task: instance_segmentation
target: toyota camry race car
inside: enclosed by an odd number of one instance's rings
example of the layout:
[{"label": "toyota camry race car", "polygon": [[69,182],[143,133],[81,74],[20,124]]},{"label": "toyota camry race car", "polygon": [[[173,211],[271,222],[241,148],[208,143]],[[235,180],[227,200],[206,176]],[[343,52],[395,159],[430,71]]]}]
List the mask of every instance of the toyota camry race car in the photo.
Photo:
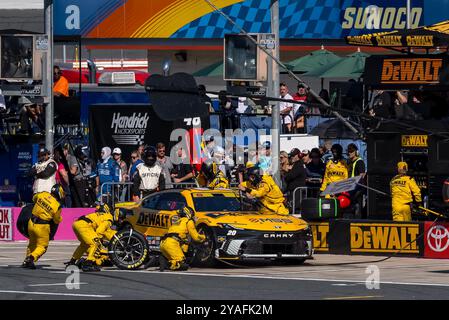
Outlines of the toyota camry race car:
[{"label": "toyota camry race car", "polygon": [[143,265],[147,266],[160,254],[159,245],[162,237],[171,225],[178,219],[177,210],[186,205],[194,209],[196,214],[196,225],[199,232],[207,236],[206,246],[201,246],[201,250],[195,250],[191,261],[201,265],[210,266],[218,260],[241,260],[254,258],[265,259],[294,259],[299,264],[312,257],[312,234],[308,225],[304,220],[291,216],[286,216],[274,214],[261,214],[254,210],[247,200],[241,197],[238,190],[222,189],[217,190],[203,189],[170,189],[147,196],[139,202],[118,203],[115,207],[120,220],[118,232],[109,245],[109,252],[112,262],[121,269],[137,269]]}]

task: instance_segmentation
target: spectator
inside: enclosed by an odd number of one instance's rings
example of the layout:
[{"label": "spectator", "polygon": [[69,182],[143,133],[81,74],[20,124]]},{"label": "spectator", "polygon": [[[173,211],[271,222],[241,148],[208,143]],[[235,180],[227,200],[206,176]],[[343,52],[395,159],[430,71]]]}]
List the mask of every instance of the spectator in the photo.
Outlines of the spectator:
[{"label": "spectator", "polygon": [[111,149],[108,147],[103,147],[101,153],[101,160],[97,163],[96,172],[97,170],[96,185],[97,185],[96,190],[97,196],[102,196],[103,192],[110,193],[112,189],[110,184],[103,188],[102,187],[103,183],[119,182],[120,177],[119,176],[120,169],[116,162],[111,159]]},{"label": "spectator", "polygon": [[[295,124],[295,129],[296,133],[304,133],[306,132],[305,128],[305,120],[306,106],[303,104],[295,104],[294,107],[293,111]],[[298,84],[297,88],[297,92],[293,97],[294,100],[305,103],[307,100],[307,91],[305,87],[304,87],[300,84]]]},{"label": "spectator", "polygon": [[121,182],[128,181],[128,170],[126,162],[121,159],[121,156],[122,152],[120,148],[116,147],[114,149],[112,153],[114,161],[116,162],[119,167],[120,171],[119,176],[119,181]]},{"label": "spectator", "polygon": [[259,166],[263,171],[265,173],[271,174],[272,165],[271,148],[271,144],[269,141],[265,141],[259,148],[258,152],[259,156],[258,158],[259,162]]},{"label": "spectator", "polygon": [[[296,188],[306,186],[306,172],[304,164],[302,161],[302,155],[299,149],[295,148],[291,150],[289,156],[288,154],[291,164],[288,171],[285,175],[285,179],[287,186],[288,198],[291,203],[293,203],[293,195]],[[295,194],[295,206],[292,212],[295,213],[300,209],[301,195],[301,191],[297,191]]]},{"label": "spectator", "polygon": [[280,164],[280,175],[282,184],[281,189],[284,192],[282,193],[286,193],[286,185],[285,176],[288,172],[290,168],[289,160],[288,157],[288,153],[285,151],[281,151],[279,156]]},{"label": "spectator", "polygon": [[157,154],[157,158],[156,161],[162,168],[162,173],[164,174],[165,182],[165,188],[172,188],[172,182],[170,173],[173,169],[174,168],[172,163],[169,157],[166,156],[166,147],[164,143],[160,142],[156,145]]},{"label": "spectator", "polygon": [[[366,167],[364,162],[359,156],[358,147],[354,143],[350,143],[347,148],[348,160],[348,174],[350,178],[358,176],[362,176],[361,184],[365,184]],[[354,218],[358,219],[362,218],[363,197],[365,193],[365,188],[359,186],[355,190],[350,193],[351,203],[351,212],[354,216]]]},{"label": "spectator", "polygon": [[206,104],[209,111],[209,112],[213,112],[215,111],[212,105],[212,101],[208,95],[206,93],[206,89],[205,85],[201,84],[199,85],[198,86],[198,91],[200,99],[204,104]]},{"label": "spectator", "polygon": [[[285,102],[283,101],[278,105],[280,105],[280,109],[282,128],[282,132],[285,133],[291,133],[292,131],[292,124],[294,116],[293,115],[293,103],[289,102]],[[281,83],[280,86],[280,98],[284,99],[293,100],[293,98],[288,92],[288,87],[285,83]]]},{"label": "spectator", "polygon": [[301,151],[302,155],[302,159],[305,166],[306,165],[311,162],[310,155],[310,151],[307,149],[305,149]]},{"label": "spectator", "polygon": [[141,158],[141,153],[138,151],[140,150],[136,150],[131,153],[131,160],[129,172],[128,176],[130,181],[133,181],[134,177],[136,173],[137,166],[141,163],[143,163],[143,161]]},{"label": "spectator", "polygon": [[194,174],[193,172],[193,168],[189,162],[190,162],[186,155],[184,150],[180,147],[177,151],[178,161],[179,159],[178,164],[174,164],[171,176],[175,184],[182,183],[192,183],[193,181]]},{"label": "spectator", "polygon": [[235,129],[239,126],[236,125],[236,107],[232,102],[226,95],[226,91],[220,91],[218,96],[219,100],[219,109],[222,115],[221,122],[221,128],[223,132],[227,129]]},{"label": "spectator", "polygon": [[60,66],[54,66],[54,76],[53,95],[57,97],[68,97],[69,95],[69,84],[67,79],[63,76],[59,67]]},{"label": "spectator", "polygon": [[28,175],[34,177],[35,179],[33,186],[33,194],[42,192],[46,192],[51,193],[52,188],[56,183],[56,177],[57,165],[55,161],[50,158],[50,151],[43,147],[39,149],[38,156],[38,161],[31,169]]},{"label": "spectator", "polygon": [[318,148],[313,148],[310,152],[310,157],[311,161],[306,165],[306,185],[309,189],[308,190],[308,196],[317,197],[319,193],[319,189],[322,183],[325,171],[325,165],[321,158],[320,152]]},{"label": "spectator", "polygon": [[64,206],[70,208],[72,205],[70,190],[70,186],[68,173],[63,163],[63,157],[61,153],[60,149],[55,149],[54,154],[54,159],[57,164],[57,169],[55,179],[56,177],[56,183],[57,183],[61,185],[65,193],[65,198],[62,202]]},{"label": "spectator", "polygon": [[331,149],[332,145],[332,140],[328,139],[329,140],[325,140],[323,148],[322,160],[325,165],[327,164],[327,162],[333,157]]},{"label": "spectator", "polygon": [[146,146],[145,144],[141,144],[140,146],[139,144],[138,150],[140,157],[140,159],[143,159],[144,149],[145,151]]},{"label": "spectator", "polygon": [[31,134],[37,132],[41,133],[45,131],[45,116],[42,104],[44,99],[40,98],[30,98],[22,97],[23,106],[19,113],[20,115],[21,128],[19,133],[26,134]]},{"label": "spectator", "polygon": [[73,156],[68,153],[68,148],[64,148],[64,153],[67,153],[66,159],[68,163],[69,171],[73,178],[73,184],[70,185],[73,203],[73,207],[92,207],[95,201],[95,195],[92,190],[94,185],[92,176],[94,167],[94,162],[85,154],[83,145],[79,145],[75,148]]},{"label": "spectator", "polygon": [[377,90],[374,95],[371,105],[369,107],[369,115],[379,117],[386,118],[386,119],[390,118],[394,115],[393,102],[392,96],[389,92],[381,90]]}]

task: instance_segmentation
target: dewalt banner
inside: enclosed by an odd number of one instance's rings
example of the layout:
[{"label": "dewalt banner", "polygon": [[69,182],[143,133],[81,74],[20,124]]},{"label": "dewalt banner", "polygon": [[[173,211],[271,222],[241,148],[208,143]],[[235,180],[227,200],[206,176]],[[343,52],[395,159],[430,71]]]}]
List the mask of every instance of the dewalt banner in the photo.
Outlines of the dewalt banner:
[{"label": "dewalt banner", "polygon": [[439,55],[413,56],[399,56],[373,56],[366,58],[365,69],[365,76],[364,81],[366,85],[385,88],[401,88],[405,86],[408,88],[417,88],[423,85],[449,85],[448,72],[448,61],[447,56]]},{"label": "dewalt banner", "polygon": [[376,221],[360,220],[333,219],[325,222],[309,222],[313,235],[313,246],[316,253],[371,255],[385,255],[396,254],[402,256],[423,256],[424,252],[424,242],[423,237],[419,237],[424,231],[424,222],[409,222],[405,223]]},{"label": "dewalt banner", "polygon": [[418,239],[418,237],[423,231],[423,224],[418,222],[402,223],[396,223],[392,222],[380,223],[369,222],[365,223],[350,223],[350,253],[354,254],[363,253],[378,254],[393,253],[397,253],[401,255],[422,255],[423,249],[423,242],[422,238]]}]

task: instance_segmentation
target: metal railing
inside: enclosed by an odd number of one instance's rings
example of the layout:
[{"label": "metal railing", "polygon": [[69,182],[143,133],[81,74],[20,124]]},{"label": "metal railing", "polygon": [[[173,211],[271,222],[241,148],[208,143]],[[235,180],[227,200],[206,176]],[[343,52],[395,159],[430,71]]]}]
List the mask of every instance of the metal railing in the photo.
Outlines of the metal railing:
[{"label": "metal railing", "polygon": [[132,201],[132,191],[131,191],[133,184],[132,182],[106,182],[101,185],[100,192],[100,196],[99,200],[100,204],[108,203],[114,206],[116,202]]},{"label": "metal railing", "polygon": [[318,193],[315,191],[319,190],[319,188],[309,187],[298,187],[293,190],[292,199],[292,214],[295,214],[296,206],[296,196],[297,192],[300,192],[299,197],[299,203],[301,204],[303,199],[307,198],[312,194],[317,194],[319,195],[319,191]]}]

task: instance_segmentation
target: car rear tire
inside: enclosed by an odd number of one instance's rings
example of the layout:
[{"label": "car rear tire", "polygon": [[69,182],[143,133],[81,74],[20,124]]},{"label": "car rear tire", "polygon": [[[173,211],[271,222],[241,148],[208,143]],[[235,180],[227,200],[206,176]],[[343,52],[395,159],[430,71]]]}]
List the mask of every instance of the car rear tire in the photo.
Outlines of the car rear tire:
[{"label": "car rear tire", "polygon": [[200,249],[196,249],[195,255],[192,264],[195,265],[205,267],[212,267],[216,265],[217,261],[215,258],[215,253],[216,245],[214,235],[212,229],[206,226],[202,225],[198,228],[198,233],[204,233],[206,236],[206,240],[209,245],[205,246],[199,243]]},{"label": "car rear tire", "polygon": [[132,270],[137,269],[143,265],[148,259],[149,251],[147,240],[143,235],[132,229],[124,230],[117,232],[115,236],[111,240],[109,244],[109,256],[113,264],[120,269],[127,270]]}]

